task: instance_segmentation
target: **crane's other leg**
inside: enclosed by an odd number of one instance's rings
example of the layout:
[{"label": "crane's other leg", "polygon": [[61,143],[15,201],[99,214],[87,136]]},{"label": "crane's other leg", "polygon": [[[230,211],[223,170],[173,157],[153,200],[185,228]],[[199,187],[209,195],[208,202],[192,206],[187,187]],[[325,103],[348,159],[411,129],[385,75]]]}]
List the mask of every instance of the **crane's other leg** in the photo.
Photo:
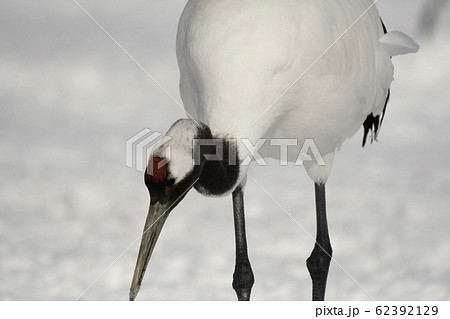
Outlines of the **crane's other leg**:
[{"label": "crane's other leg", "polygon": [[236,247],[236,259],[235,270],[233,276],[233,281],[232,286],[236,293],[239,301],[249,301],[252,287],[254,283],[254,277],[248,256],[245,226],[244,205],[244,199],[242,187],[238,186],[232,194],[235,231]]},{"label": "crane's other leg", "polygon": [[316,240],[315,246],[310,256],[307,260],[307,267],[311,275],[313,287],[312,290],[312,297],[313,301],[323,301],[325,296],[325,291],[329,267],[332,257],[332,249],[329,237],[327,222],[326,211],[325,184],[321,184],[315,183],[316,218],[317,227]]}]

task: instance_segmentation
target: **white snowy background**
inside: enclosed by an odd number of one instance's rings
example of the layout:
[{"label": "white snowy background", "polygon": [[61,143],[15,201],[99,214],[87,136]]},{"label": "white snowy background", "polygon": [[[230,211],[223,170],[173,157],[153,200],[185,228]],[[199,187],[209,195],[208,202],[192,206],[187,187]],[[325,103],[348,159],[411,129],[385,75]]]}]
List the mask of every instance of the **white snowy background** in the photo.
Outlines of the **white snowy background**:
[{"label": "white snowy background", "polygon": [[[1,0],[0,18],[0,300],[76,300],[141,234],[148,207],[148,196],[141,173],[125,166],[125,141],[145,127],[164,132],[184,112],[72,1],[41,0],[31,1]],[[421,43],[420,54],[395,58],[396,74],[389,106],[378,142],[361,149],[362,131],[346,143],[337,155],[333,172],[327,184],[329,223],[335,258],[347,272],[332,262],[327,291],[327,300],[371,300],[362,287],[376,300],[450,300],[450,45],[450,4],[442,9],[434,34],[425,36],[418,27],[423,6],[433,0],[379,0],[378,6],[388,28],[402,30]],[[252,300],[310,300],[311,283],[305,263],[314,243],[250,178],[254,178],[313,236],[315,225],[313,185],[301,167],[281,167],[273,160],[268,167],[252,166],[246,190],[246,210],[249,252],[256,279]],[[230,197],[219,199],[206,198],[192,191],[169,217],[151,261],[138,300],[236,300],[231,282],[234,265],[234,240]],[[95,1],[79,0],[87,10],[178,100],[178,70],[175,55],[176,23],[187,0],[165,0]],[[81,299],[86,300],[127,300],[138,248],[135,243]]]}]

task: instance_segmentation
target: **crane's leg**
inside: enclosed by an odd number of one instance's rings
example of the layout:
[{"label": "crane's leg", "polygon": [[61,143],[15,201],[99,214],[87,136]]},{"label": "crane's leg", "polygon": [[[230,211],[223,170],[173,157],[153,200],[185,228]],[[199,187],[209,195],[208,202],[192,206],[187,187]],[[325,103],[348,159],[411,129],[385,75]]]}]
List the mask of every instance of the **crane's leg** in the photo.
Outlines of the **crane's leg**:
[{"label": "crane's leg", "polygon": [[325,296],[326,283],[328,274],[329,267],[332,257],[332,250],[328,232],[327,220],[326,213],[325,184],[319,184],[315,183],[316,217],[317,229],[315,246],[310,256],[307,260],[307,267],[311,276],[313,285],[312,294],[313,301],[323,301]]},{"label": "crane's leg", "polygon": [[242,189],[239,185],[232,194],[233,202],[234,222],[235,228],[236,250],[236,261],[232,284],[233,288],[236,292],[239,301],[249,301],[252,287],[254,283],[254,277],[248,256],[245,226],[244,205],[244,198]]}]

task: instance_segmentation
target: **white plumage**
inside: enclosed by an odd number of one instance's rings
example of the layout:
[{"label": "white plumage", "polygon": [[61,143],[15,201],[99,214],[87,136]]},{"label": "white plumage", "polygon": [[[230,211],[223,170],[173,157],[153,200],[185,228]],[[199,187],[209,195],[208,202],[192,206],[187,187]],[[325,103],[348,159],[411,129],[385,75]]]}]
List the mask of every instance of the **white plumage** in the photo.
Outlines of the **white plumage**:
[{"label": "white plumage", "polygon": [[[328,160],[326,166],[317,167],[309,162],[305,166],[311,178],[317,182],[325,182],[331,169],[333,154],[343,141],[355,134],[369,114],[379,115],[383,110],[388,90],[393,78],[392,55],[418,51],[418,47],[409,37],[400,32],[389,32],[386,36],[377,10],[371,0],[190,0],[182,15],[178,29],[177,52],[181,75],[180,87],[182,99],[188,114],[209,126],[216,137],[248,138],[254,142],[260,138],[297,138],[299,147],[290,147],[290,160],[294,162],[304,139],[313,138],[320,151]],[[278,158],[278,149],[265,145],[261,152],[265,156]],[[247,150],[240,145],[239,149],[241,157],[247,156]],[[281,94],[297,80],[289,92]]]}]

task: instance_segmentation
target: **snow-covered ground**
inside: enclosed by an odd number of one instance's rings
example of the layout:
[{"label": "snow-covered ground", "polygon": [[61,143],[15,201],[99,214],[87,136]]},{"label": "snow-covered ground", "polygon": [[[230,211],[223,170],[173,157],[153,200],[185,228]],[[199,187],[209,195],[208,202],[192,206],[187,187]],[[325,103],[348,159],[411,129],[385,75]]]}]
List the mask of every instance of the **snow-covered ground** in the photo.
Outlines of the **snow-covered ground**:
[{"label": "snow-covered ground", "polygon": [[[147,211],[148,197],[141,174],[125,166],[125,140],[146,127],[163,132],[184,112],[72,1],[19,2],[14,0],[2,0],[0,15],[0,300],[76,300],[123,252],[128,250],[84,296],[82,300],[126,300],[137,254],[138,243],[127,250],[141,233]],[[362,131],[346,143],[337,155],[333,173],[327,185],[329,220],[335,258],[345,270],[332,263],[327,292],[327,300],[371,300],[362,287],[376,300],[450,300],[450,171],[448,167],[450,160],[450,65],[449,56],[450,6],[446,7],[433,39],[421,38],[417,29],[419,10],[427,0],[380,0],[378,6],[388,28],[406,31],[423,45],[419,54],[395,58],[396,80],[392,87],[392,97],[378,142],[361,150]],[[252,167],[246,191],[246,207],[250,257],[256,277],[252,300],[309,300],[311,285],[305,263],[314,243],[251,178],[257,181],[312,235],[315,227],[313,184],[299,167],[280,167],[274,161],[270,167]],[[138,298],[149,300],[236,300],[230,283],[234,266],[234,241],[230,198],[215,199],[205,198],[192,191],[170,216],[155,251]],[[186,0],[83,1],[79,1],[124,48],[178,100],[178,75],[174,45],[177,22]]]}]

